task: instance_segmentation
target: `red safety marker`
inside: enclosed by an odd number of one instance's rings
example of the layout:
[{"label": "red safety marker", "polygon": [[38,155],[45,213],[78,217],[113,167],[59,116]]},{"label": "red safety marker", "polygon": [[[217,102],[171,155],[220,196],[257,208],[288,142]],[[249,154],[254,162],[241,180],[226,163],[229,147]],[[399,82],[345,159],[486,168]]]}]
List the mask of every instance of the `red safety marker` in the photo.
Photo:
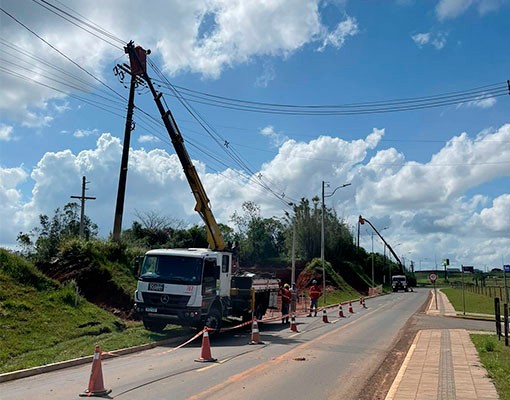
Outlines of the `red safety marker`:
[{"label": "red safety marker", "polygon": [[92,368],[88,388],[84,392],[79,394],[80,397],[107,397],[112,390],[106,390],[104,386],[103,379],[101,361],[102,357],[102,353],[99,345],[96,345],[94,354],[93,359]]},{"label": "red safety marker", "polygon": [[200,358],[195,360],[197,362],[214,362],[218,360],[214,358],[213,358],[211,354],[210,343],[209,338],[208,329],[206,326],[204,329],[203,336],[201,352],[201,354]]}]

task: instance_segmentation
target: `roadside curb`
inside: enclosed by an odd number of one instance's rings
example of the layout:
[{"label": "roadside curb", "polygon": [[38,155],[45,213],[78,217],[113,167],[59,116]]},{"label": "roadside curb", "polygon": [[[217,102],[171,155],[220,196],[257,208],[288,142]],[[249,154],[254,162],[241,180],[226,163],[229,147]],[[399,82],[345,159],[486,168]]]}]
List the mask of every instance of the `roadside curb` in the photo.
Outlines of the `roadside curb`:
[{"label": "roadside curb", "polygon": [[[0,383],[6,382],[32,376],[45,373],[80,365],[92,362],[94,355],[82,357],[31,368],[4,373],[0,375]],[[175,338],[167,339],[160,341],[145,344],[107,352],[103,352],[102,357],[103,360],[129,354],[151,349],[159,346],[181,342],[183,338],[177,337]]]}]

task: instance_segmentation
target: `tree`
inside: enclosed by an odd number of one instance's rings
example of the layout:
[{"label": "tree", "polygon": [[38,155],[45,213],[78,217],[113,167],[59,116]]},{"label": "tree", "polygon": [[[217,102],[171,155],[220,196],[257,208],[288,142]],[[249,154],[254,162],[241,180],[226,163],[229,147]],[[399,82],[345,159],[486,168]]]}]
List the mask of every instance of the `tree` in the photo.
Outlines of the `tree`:
[{"label": "tree", "polygon": [[[76,203],[72,202],[66,204],[63,209],[57,208],[54,215],[51,219],[45,214],[40,214],[39,219],[40,227],[35,227],[28,233],[19,233],[17,239],[18,242],[24,249],[32,251],[32,249],[37,260],[41,260],[48,261],[55,256],[62,241],[67,238],[79,237],[80,225],[80,206]],[[98,232],[98,227],[86,215],[83,222],[84,224],[84,234],[87,239],[96,237]],[[32,237],[38,237],[32,246]]]},{"label": "tree", "polygon": [[284,233],[285,229],[282,223],[275,218],[261,218],[260,207],[252,201],[244,202],[242,206],[244,213],[240,215],[236,212],[231,216],[231,220],[237,225],[238,230],[238,234],[233,236],[239,241],[240,253],[240,259],[254,263],[255,262],[266,261],[272,258],[276,258],[285,253],[285,248],[284,244],[285,238]]}]

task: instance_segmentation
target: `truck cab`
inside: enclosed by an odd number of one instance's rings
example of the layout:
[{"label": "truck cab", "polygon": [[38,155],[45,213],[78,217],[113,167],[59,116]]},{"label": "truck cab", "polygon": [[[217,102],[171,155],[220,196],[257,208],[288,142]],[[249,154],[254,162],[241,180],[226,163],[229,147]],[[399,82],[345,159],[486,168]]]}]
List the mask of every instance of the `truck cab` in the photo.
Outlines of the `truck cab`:
[{"label": "truck cab", "polygon": [[408,293],[409,289],[406,275],[393,275],[392,278],[392,288],[393,292],[398,292],[399,290],[403,290]]},{"label": "truck cab", "polygon": [[137,288],[135,295],[135,311],[141,316],[146,328],[152,330],[161,330],[170,322],[197,327],[205,324],[214,329],[219,329],[223,311],[229,304],[222,304],[230,294],[230,289],[232,258],[232,253],[226,252],[217,252],[206,249],[190,248],[192,249],[167,249],[151,250],[146,253],[139,272]]}]

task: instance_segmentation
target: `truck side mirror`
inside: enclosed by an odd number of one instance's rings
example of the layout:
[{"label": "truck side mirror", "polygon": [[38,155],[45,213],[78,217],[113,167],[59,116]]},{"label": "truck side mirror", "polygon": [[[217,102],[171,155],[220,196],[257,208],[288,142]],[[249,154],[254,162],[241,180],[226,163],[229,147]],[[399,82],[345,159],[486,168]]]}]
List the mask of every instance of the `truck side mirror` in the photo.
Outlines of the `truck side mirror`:
[{"label": "truck side mirror", "polygon": [[134,260],[134,268],[133,273],[134,271],[134,276],[137,277],[139,276],[139,273],[143,258],[143,256],[136,256]]}]

